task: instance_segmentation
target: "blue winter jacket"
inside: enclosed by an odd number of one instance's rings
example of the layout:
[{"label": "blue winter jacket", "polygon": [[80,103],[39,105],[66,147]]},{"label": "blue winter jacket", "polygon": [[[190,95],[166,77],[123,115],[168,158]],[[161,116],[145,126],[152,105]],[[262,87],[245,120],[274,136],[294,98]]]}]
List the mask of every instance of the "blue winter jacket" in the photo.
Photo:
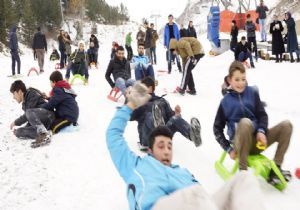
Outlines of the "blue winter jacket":
[{"label": "blue winter jacket", "polygon": [[[170,38],[169,28],[169,24],[166,24],[165,28],[164,29],[164,46],[168,48],[169,48]],[[175,39],[178,40],[180,39],[180,35],[178,27],[176,23],[173,23],[173,27],[174,35]]]},{"label": "blue winter jacket", "polygon": [[[258,91],[251,87],[247,86],[242,93],[238,93],[233,90],[226,94],[222,100],[219,107],[215,118],[214,125],[214,134],[216,139],[225,151],[229,152],[233,149],[231,145],[235,134],[235,128],[237,124],[243,118],[247,118],[251,120],[254,127],[255,133],[259,131],[265,133],[267,132],[268,124],[268,116],[261,102]],[[225,138],[224,131],[225,123],[227,126],[227,133],[229,137],[229,141]]]},{"label": "blue winter jacket", "polygon": [[144,64],[148,64],[150,63],[149,60],[148,56],[144,55],[140,56],[142,55],[137,55],[139,56],[133,56],[132,62],[136,65],[141,64],[139,63]]},{"label": "blue winter jacket", "polygon": [[10,29],[9,40],[9,48],[13,51],[17,51],[18,49],[18,41],[16,33],[17,28],[16,26],[12,26],[11,31]]},{"label": "blue winter jacket", "polygon": [[190,172],[185,169],[180,168],[178,165],[166,166],[161,163],[150,155],[143,157],[138,156],[130,150],[124,138],[124,131],[132,113],[132,111],[129,107],[124,105],[124,106],[117,110],[115,115],[110,123],[106,133],[107,146],[114,164],[119,173],[126,183],[128,188],[127,193],[130,209],[131,210],[150,210],[157,200],[163,196],[169,195],[175,191],[192,185],[198,183]]}]

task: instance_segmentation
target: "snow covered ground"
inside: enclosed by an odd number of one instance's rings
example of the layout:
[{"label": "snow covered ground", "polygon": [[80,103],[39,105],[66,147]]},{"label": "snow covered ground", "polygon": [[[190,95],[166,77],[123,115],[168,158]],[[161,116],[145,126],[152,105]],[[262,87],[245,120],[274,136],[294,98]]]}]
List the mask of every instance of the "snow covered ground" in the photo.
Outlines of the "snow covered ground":
[{"label": "snow covered ground", "polygon": [[[127,209],[126,187],[113,165],[106,147],[105,138],[105,130],[115,111],[116,103],[109,101],[106,97],[110,89],[104,77],[105,72],[109,59],[111,42],[117,35],[111,31],[104,37],[100,38],[101,42],[99,57],[100,61],[99,70],[90,70],[90,78],[88,87],[77,83],[73,87],[78,94],[77,100],[80,108],[80,115],[79,120],[80,130],[72,133],[61,133],[54,136],[50,145],[42,148],[30,149],[30,141],[16,139],[9,129],[10,123],[22,113],[21,106],[14,101],[9,91],[10,84],[15,80],[6,76],[11,74],[10,65],[10,57],[0,56],[0,62],[2,67],[0,101],[0,210],[33,210],[37,209],[50,210],[86,210],[103,209],[112,210]],[[193,144],[179,134],[174,135],[174,162],[190,170],[210,194],[215,191],[225,182],[214,171],[214,163],[219,157],[222,151],[219,145],[214,138],[212,127],[217,108],[222,97],[220,87],[232,59],[232,52],[227,52],[217,57],[209,57],[207,53],[194,70],[194,74],[198,96],[182,96],[170,93],[166,96],[173,107],[178,104],[182,107],[183,117],[188,120],[194,115],[201,120],[203,145],[199,148],[195,148]],[[262,99],[268,103],[267,110],[271,126],[285,119],[290,119],[294,126],[294,130],[290,147],[286,156],[284,167],[294,172],[295,168],[300,166],[299,156],[300,144],[300,109],[300,89],[298,85],[300,73],[300,63],[293,64],[286,62],[276,64],[272,61],[259,60],[255,69],[249,69],[247,73],[249,85],[258,85]],[[300,182],[295,176],[285,191],[281,193],[264,182],[260,181],[267,209],[274,210],[295,210],[300,208]],[[54,69],[55,63],[48,61],[49,53],[46,60],[46,72],[39,76],[34,75],[21,77],[28,87],[32,86],[46,92],[50,91],[49,75]],[[172,75],[158,76],[159,85],[157,89],[157,94],[163,94],[162,88],[173,89],[179,84],[181,76],[174,66]],[[138,139],[136,123],[132,122],[127,127],[125,136],[132,150],[142,155],[138,150],[136,143]],[[22,64],[22,74],[26,75],[29,68],[37,65],[30,51],[24,49],[25,55],[21,56]],[[165,54],[164,46],[158,45],[158,64],[154,69],[166,69]],[[211,48],[203,35],[200,39],[204,44],[206,52]],[[273,146],[264,153],[271,158],[276,147]]]}]

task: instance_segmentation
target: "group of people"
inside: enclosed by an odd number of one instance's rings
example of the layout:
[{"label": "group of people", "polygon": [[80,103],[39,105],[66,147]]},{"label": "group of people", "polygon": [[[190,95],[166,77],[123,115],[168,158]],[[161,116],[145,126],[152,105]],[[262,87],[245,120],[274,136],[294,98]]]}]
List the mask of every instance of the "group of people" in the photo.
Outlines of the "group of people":
[{"label": "group of people", "polygon": [[[286,25],[287,29],[286,39],[285,41],[282,32],[284,31],[284,27],[277,14],[274,15],[270,27],[269,31],[272,36],[272,54],[275,55],[276,63],[282,62],[283,58],[283,53],[288,52],[290,56],[290,62],[300,62],[300,53],[295,26],[295,22],[290,12],[286,12],[284,16],[284,21]],[[235,60],[243,62],[249,58],[251,67],[255,68],[252,55],[254,51],[256,62],[258,58],[257,44],[256,37],[256,26],[252,19],[250,14],[247,14],[247,18],[245,26],[247,37],[243,36],[238,43],[238,29],[237,25],[236,20],[232,21],[230,49],[234,52],[235,56]],[[258,13],[258,21],[261,33],[261,42],[267,42],[266,21],[266,13],[268,9],[264,4],[263,0],[261,0],[260,4],[257,8],[256,12]],[[293,53],[296,53],[297,59],[294,59]],[[284,44],[288,44],[287,45],[286,51]]]}]

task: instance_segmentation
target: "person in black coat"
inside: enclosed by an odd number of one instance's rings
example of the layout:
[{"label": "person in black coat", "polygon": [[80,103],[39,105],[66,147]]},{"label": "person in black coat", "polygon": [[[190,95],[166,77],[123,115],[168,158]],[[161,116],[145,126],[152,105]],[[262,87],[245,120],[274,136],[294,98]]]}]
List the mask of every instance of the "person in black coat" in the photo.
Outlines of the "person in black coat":
[{"label": "person in black coat", "polygon": [[33,41],[32,48],[37,57],[38,61],[38,63],[40,70],[41,73],[44,72],[44,60],[45,52],[47,52],[47,43],[45,35],[41,32],[41,28],[39,27],[38,26],[37,31],[34,36]]},{"label": "person in black coat", "polygon": [[189,37],[193,37],[197,39],[197,36],[196,31],[193,25],[193,21],[189,21],[189,24],[187,30],[187,36]]},{"label": "person in black coat", "polygon": [[75,98],[77,95],[71,87],[69,83],[63,79],[62,73],[58,71],[54,71],[50,76],[50,80],[52,89],[50,93],[50,97],[48,98],[48,102],[42,105],[42,108],[53,111],[55,110],[55,120],[52,125],[52,133],[58,133],[62,129],[70,125],[77,125],[79,114],[79,108]]},{"label": "person in black coat", "polygon": [[60,54],[60,69],[63,69],[65,66],[66,49],[65,42],[64,31],[62,30],[60,30],[60,33],[58,37],[58,42]]},{"label": "person in black coat", "polygon": [[10,31],[9,38],[9,47],[11,51],[10,50],[12,61],[12,76],[16,75],[15,74],[15,65],[17,61],[17,71],[19,75],[20,73],[21,62],[20,59],[18,49],[18,39],[16,34],[17,30],[17,27],[13,25]]},{"label": "person in black coat", "polygon": [[[131,79],[131,72],[130,65],[129,61],[126,60],[125,55],[124,47],[123,46],[119,46],[114,57],[110,62],[106,71],[105,77],[109,84],[112,88],[116,87],[117,88],[121,91],[124,96],[127,88],[127,87],[131,86],[135,83],[135,79]],[[111,79],[111,75],[113,75],[114,81]]]},{"label": "person in black coat", "polygon": [[90,41],[91,42],[95,43],[94,44],[95,62],[97,67],[98,58],[99,44],[99,42],[97,38],[94,34],[91,34]]},{"label": "person in black coat", "polygon": [[180,38],[184,37],[188,37],[188,34],[187,29],[184,28],[183,23],[182,25],[181,23],[179,32],[180,34]]},{"label": "person in black coat", "polygon": [[291,62],[295,62],[293,55],[293,52],[296,52],[297,58],[297,62],[300,62],[299,53],[300,55],[298,43],[297,36],[295,28],[295,22],[293,18],[292,17],[290,12],[286,12],[288,13],[285,13],[285,20],[284,20],[287,26],[287,31],[288,29],[287,36],[287,52],[291,53],[290,54],[291,60]]},{"label": "person in black coat", "polygon": [[250,63],[252,68],[255,68],[253,61],[252,52],[251,54],[251,49],[248,42],[247,43],[246,38],[244,35],[242,38],[241,36],[241,40],[237,45],[237,46],[235,50],[235,60],[242,62],[246,61],[249,57],[250,60]]},{"label": "person in black coat", "polygon": [[274,19],[273,21],[270,25],[270,32],[272,35],[272,54],[275,55],[276,55],[276,63],[280,62],[278,61],[282,62],[282,55],[285,51],[283,39],[282,35],[283,27],[281,21],[279,20],[277,15],[274,15]]},{"label": "person in black coat", "polygon": [[238,42],[237,37],[238,39],[238,28],[236,24],[236,21],[234,20],[232,20],[232,23],[231,34],[230,34],[231,36],[230,49],[234,52],[236,48]]},{"label": "person in black coat", "polygon": [[146,30],[145,41],[144,48],[145,46],[145,53],[146,55],[149,59],[151,63],[153,63],[151,53],[150,51],[152,38],[152,30],[149,26],[149,23],[146,21],[145,20],[144,26]]}]

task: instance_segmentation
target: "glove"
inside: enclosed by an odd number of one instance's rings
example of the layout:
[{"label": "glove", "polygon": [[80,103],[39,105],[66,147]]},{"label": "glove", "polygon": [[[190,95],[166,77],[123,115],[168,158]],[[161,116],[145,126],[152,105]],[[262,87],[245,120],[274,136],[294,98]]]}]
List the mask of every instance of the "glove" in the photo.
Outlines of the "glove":
[{"label": "glove", "polygon": [[140,82],[136,82],[133,86],[128,88],[126,96],[129,103],[130,101],[136,109],[137,108],[147,103],[148,101],[151,97],[148,93],[148,89],[145,85]]}]

